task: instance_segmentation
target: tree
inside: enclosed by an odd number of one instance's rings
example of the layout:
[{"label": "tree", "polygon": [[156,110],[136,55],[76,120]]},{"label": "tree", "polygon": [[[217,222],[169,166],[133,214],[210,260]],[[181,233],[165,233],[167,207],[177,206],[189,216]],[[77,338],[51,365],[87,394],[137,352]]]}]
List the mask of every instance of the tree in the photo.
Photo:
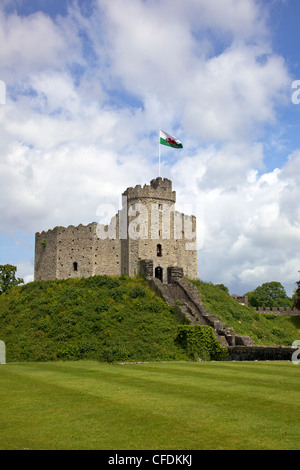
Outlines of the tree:
[{"label": "tree", "polygon": [[262,285],[257,287],[254,291],[247,293],[248,297],[248,301],[251,306],[256,307],[292,307],[292,301],[287,295],[284,288],[280,282],[273,281],[271,282],[262,284]]},{"label": "tree", "polygon": [[229,294],[229,290],[228,287],[227,287],[223,284],[217,284],[215,285],[224,291],[228,294]]},{"label": "tree", "polygon": [[16,272],[17,268],[15,266],[8,264],[4,265],[0,265],[0,294],[2,294],[6,292],[13,287],[22,283],[24,283],[23,279],[19,278],[16,278]]},{"label": "tree", "polygon": [[293,298],[293,308],[298,309],[300,310],[300,281],[297,281],[296,284],[297,284],[297,288],[294,293]]}]

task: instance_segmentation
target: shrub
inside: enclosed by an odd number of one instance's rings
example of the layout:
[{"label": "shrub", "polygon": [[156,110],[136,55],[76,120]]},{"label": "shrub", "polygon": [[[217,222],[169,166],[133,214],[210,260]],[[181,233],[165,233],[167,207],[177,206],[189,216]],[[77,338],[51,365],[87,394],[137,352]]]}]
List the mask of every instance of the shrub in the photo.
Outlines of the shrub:
[{"label": "shrub", "polygon": [[110,305],[108,303],[104,302],[99,302],[95,309],[96,312],[98,313],[105,312],[109,309]]},{"label": "shrub", "polygon": [[215,337],[212,327],[204,325],[186,325],[182,326],[179,326],[176,341],[179,345],[185,349],[189,357],[194,360],[200,358],[203,360],[226,360],[228,357],[228,350],[222,347]]},{"label": "shrub", "polygon": [[131,298],[144,297],[146,296],[146,292],[144,288],[140,286],[136,286],[132,288],[129,294],[129,295]]},{"label": "shrub", "polygon": [[116,278],[105,275],[100,275],[102,276],[95,276],[87,278],[83,278],[82,277],[81,282],[84,287],[90,287],[94,288],[99,287],[104,287],[104,286],[110,289],[114,288],[119,287],[120,283],[120,281]]},{"label": "shrub", "polygon": [[81,358],[81,349],[80,347],[76,345],[68,344],[60,350],[58,351],[57,355],[58,359],[65,360],[77,360]]},{"label": "shrub", "polygon": [[112,288],[110,292],[110,297],[117,301],[121,300],[123,297],[124,291],[122,289],[118,288]]},{"label": "shrub", "polygon": [[279,338],[285,337],[284,336],[284,332],[280,329],[276,327],[274,327],[271,332],[273,335]]},{"label": "shrub", "polygon": [[125,348],[121,346],[117,345],[109,347],[110,346],[105,346],[102,351],[101,350],[103,360],[106,362],[126,361],[127,359],[127,352]]}]

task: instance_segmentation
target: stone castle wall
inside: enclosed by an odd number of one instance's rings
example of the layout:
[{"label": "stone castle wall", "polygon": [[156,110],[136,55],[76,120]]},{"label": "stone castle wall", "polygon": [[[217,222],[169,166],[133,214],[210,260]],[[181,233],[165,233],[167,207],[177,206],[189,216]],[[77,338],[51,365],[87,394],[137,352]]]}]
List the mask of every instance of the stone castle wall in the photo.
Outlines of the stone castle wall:
[{"label": "stone castle wall", "polygon": [[57,267],[57,236],[58,226],[52,230],[48,230],[47,232],[37,233],[35,235],[35,254],[34,277],[35,280],[47,280],[56,279]]},{"label": "stone castle wall", "polygon": [[295,316],[300,316],[300,310],[294,309],[292,309],[288,307],[284,308],[285,307],[264,307],[266,308],[260,307],[251,307],[253,310],[259,313],[272,314],[280,316],[280,315]]},{"label": "stone castle wall", "polygon": [[194,280],[198,275],[196,237],[196,217],[188,216],[175,211],[176,193],[172,189],[172,182],[167,179],[157,178],[146,185],[127,189],[123,194],[123,207],[113,218],[109,226],[100,225],[94,222],[86,226],[57,227],[46,232],[36,233],[35,254],[35,280],[48,279],[63,279],[71,277],[85,277],[102,274],[115,275],[126,273],[133,276],[138,274],[141,260],[153,260],[153,276],[158,268],[162,270],[163,281],[167,283],[167,271],[170,266],[183,268],[184,275]]},{"label": "stone castle wall", "polygon": [[120,240],[116,239],[108,239],[102,240],[98,238],[96,229],[98,224],[92,223],[87,226],[82,225],[65,227],[55,227],[52,231],[36,233],[35,250],[35,280],[50,279],[64,279],[72,277],[87,277],[95,275],[105,274],[113,276],[121,274],[121,257]]},{"label": "stone castle wall", "polygon": [[245,296],[231,295],[232,298],[242,305],[248,306],[252,308],[255,311],[259,313],[267,313],[276,315],[281,316],[279,315],[296,316],[300,316],[300,310],[294,309],[292,309],[288,307],[284,308],[285,307],[253,307],[249,305],[248,300],[248,296]]}]

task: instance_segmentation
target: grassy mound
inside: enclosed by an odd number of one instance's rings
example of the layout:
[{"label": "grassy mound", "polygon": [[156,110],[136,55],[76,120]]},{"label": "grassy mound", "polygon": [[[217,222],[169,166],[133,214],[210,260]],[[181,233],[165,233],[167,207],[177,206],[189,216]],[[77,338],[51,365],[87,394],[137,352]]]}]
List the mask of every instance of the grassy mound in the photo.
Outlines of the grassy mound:
[{"label": "grassy mound", "polygon": [[[111,277],[103,275],[86,278],[50,281],[38,281],[14,288],[6,294],[0,295],[0,339],[6,343],[7,361],[44,361],[88,359],[104,362],[194,360],[200,357],[205,360],[214,359],[225,359],[224,352],[216,342],[212,331],[196,330],[190,326],[181,327],[177,316],[171,308],[149,288],[145,280],[141,278],[130,278],[126,275]],[[260,314],[237,303],[221,287],[195,280],[207,310],[219,318],[238,333],[251,336],[257,344],[269,344],[290,345],[300,337],[300,317],[277,317],[271,314]]]},{"label": "grassy mound", "polygon": [[252,308],[244,306],[232,299],[230,295],[219,286],[204,282],[199,281],[192,281],[200,291],[202,300],[207,311],[218,316],[220,320],[240,334],[251,336],[258,345],[263,345],[273,344],[291,346],[293,342],[300,338],[300,317],[278,316],[271,314],[262,314],[255,311]]},{"label": "grassy mound", "polygon": [[119,277],[97,276],[89,278],[49,281],[38,281],[14,288],[8,293],[0,296],[0,339],[6,343],[7,361],[35,361],[91,359],[108,362],[119,361],[184,360],[188,359],[183,349],[175,343],[179,322],[172,310],[158,297],[152,292],[143,279],[132,279],[124,275]]}]

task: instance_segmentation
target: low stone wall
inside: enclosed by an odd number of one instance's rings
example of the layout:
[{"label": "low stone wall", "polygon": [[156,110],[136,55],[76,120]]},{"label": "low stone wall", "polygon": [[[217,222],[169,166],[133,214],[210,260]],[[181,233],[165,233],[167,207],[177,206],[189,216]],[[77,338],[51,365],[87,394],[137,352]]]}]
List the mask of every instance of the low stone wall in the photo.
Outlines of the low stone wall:
[{"label": "low stone wall", "polygon": [[263,361],[267,360],[274,361],[282,360],[291,361],[293,353],[295,352],[295,348],[287,346],[267,345],[262,346],[253,346],[249,347],[245,346],[228,346],[229,356],[228,361]]},{"label": "low stone wall", "polygon": [[277,308],[271,307],[273,308],[268,307],[262,308],[264,307],[252,307],[254,311],[259,312],[257,313],[271,314],[278,315],[278,316],[282,315],[291,316],[300,316],[300,311],[295,309],[287,308],[289,307],[285,308],[281,307]]},{"label": "low stone wall", "polygon": [[147,278],[152,278],[153,276],[153,261],[151,260],[146,260],[144,259],[139,261],[139,274],[144,277]]},{"label": "low stone wall", "polygon": [[230,296],[236,301],[242,305],[248,306],[252,308],[255,311],[259,313],[270,313],[275,315],[300,316],[300,310],[294,309],[287,307],[286,308],[282,307],[251,307],[248,303],[248,296],[239,296],[234,294]]}]

